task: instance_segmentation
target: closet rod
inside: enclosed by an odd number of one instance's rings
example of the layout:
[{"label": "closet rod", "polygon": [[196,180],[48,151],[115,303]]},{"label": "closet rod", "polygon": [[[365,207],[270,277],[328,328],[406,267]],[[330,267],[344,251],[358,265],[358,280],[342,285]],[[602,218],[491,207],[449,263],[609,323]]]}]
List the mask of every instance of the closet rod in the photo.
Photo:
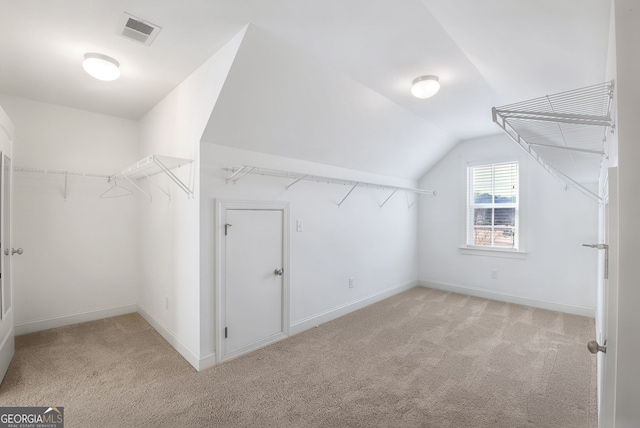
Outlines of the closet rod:
[{"label": "closet rod", "polygon": [[268,169],[251,166],[243,165],[244,166],[231,168],[221,168],[225,171],[233,173],[226,180],[227,183],[235,183],[246,175],[251,174],[270,176],[292,179],[295,181],[284,187],[289,188],[300,181],[311,181],[332,184],[339,184],[352,186],[371,187],[381,188],[393,190],[397,189],[407,191],[413,193],[431,195],[435,196],[436,192],[432,190],[423,189],[381,184],[357,180],[351,180],[325,176],[313,175],[277,170]]},{"label": "closet rod", "polygon": [[357,187],[374,187],[382,189],[390,189],[392,192],[380,206],[383,207],[398,190],[414,193],[421,195],[436,195],[435,191],[423,189],[396,186],[360,181],[323,176],[312,175],[285,171],[266,169],[252,166],[242,165],[244,166],[233,168],[221,168],[226,171],[231,172],[231,174],[226,180],[227,183],[235,183],[248,174],[253,174],[291,179],[295,180],[284,187],[288,190],[292,186],[301,181],[310,181],[321,182],[331,184],[339,184],[351,186],[351,188],[348,192],[338,204],[339,208]]},{"label": "closet rod", "polygon": [[80,176],[98,178],[105,178],[109,179],[113,175],[82,172],[73,171],[69,171],[50,169],[39,168],[21,167],[17,166],[12,169],[16,172],[29,172],[34,173],[55,174],[69,176]]},{"label": "closet rod", "polygon": [[64,185],[63,196],[65,201],[67,200],[68,188],[68,176],[78,176],[96,178],[105,178],[109,180],[113,177],[111,175],[103,174],[81,172],[39,168],[23,167],[16,166],[13,168],[14,172],[21,172],[38,173],[49,174],[64,175]]}]

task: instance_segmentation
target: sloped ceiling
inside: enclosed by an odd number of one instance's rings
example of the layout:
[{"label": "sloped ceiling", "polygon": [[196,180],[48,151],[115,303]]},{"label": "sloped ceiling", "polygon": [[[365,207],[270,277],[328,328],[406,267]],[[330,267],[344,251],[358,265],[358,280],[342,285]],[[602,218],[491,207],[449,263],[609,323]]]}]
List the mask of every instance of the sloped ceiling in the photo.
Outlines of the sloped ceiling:
[{"label": "sloped ceiling", "polygon": [[[346,0],[90,0],[26,0],[0,2],[0,92],[111,115],[138,119],[249,23],[251,27],[205,135],[207,141],[356,168],[414,179],[444,153],[455,141],[498,133],[490,115],[491,107],[605,81],[610,0]],[[115,57],[121,64],[122,78],[110,83],[95,81],[84,73],[80,62],[85,52],[99,52]],[[119,36],[125,11],[163,28],[149,48]],[[410,82],[424,73],[439,75],[443,89],[430,100],[417,100],[409,94]],[[267,51],[278,57],[282,64],[272,64]]]},{"label": "sloped ceiling", "polygon": [[268,32],[250,25],[237,55],[201,141],[254,151],[307,160],[398,177],[416,178],[455,144],[457,139],[341,72],[331,65],[319,62]]}]

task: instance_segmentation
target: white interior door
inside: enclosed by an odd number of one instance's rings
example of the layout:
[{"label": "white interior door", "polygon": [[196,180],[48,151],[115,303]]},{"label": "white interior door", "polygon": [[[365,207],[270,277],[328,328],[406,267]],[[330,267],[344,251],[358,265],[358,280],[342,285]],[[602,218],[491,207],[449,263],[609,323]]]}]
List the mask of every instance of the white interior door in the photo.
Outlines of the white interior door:
[{"label": "white interior door", "polygon": [[11,244],[11,219],[12,183],[11,143],[13,127],[1,108],[0,111],[0,383],[4,377],[14,354],[14,332],[13,325],[12,292],[11,260],[14,253]]},{"label": "white interior door", "polygon": [[221,361],[260,347],[287,336],[286,317],[285,268],[285,211],[281,209],[257,209],[224,209],[224,222],[221,226],[224,243],[224,275],[222,291],[223,328],[220,332],[223,336]]}]

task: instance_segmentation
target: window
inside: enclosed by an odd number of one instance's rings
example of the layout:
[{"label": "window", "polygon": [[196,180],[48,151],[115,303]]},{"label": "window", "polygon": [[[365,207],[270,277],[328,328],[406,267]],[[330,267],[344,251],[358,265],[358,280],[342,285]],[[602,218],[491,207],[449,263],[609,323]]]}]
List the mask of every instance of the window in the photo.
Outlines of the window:
[{"label": "window", "polygon": [[518,162],[510,162],[485,165],[467,166],[468,185],[467,202],[467,247],[485,247],[499,249],[510,249],[517,250],[519,241],[519,166]]}]

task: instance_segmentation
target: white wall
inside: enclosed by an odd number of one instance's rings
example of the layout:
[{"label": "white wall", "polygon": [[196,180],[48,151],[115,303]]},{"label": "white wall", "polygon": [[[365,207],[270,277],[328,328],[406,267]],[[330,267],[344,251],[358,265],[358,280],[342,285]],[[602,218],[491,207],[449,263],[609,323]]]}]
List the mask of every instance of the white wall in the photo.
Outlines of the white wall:
[{"label": "white wall", "polygon": [[[419,225],[419,278],[425,285],[519,303],[593,316],[596,300],[597,252],[581,247],[583,243],[596,242],[598,237],[598,205],[575,190],[566,190],[504,134],[462,142],[420,180],[421,187],[437,189],[437,197],[421,198]],[[466,163],[473,162],[510,160],[516,158],[520,160],[522,177],[520,214],[522,229],[521,241],[525,246],[526,258],[510,258],[463,254],[459,249],[464,241],[465,194],[466,190]],[[498,279],[490,278],[491,269],[498,269]]]},{"label": "white wall", "polygon": [[[64,176],[14,172],[13,245],[24,249],[24,255],[13,257],[16,333],[18,334],[135,311],[135,292],[138,279],[137,256],[137,203],[134,197],[100,200],[100,195],[110,187],[105,178],[68,177],[68,199],[64,199]],[[14,166],[45,168],[106,174],[116,173],[135,160],[137,149],[137,122],[9,96],[0,95],[0,102],[15,125]]]},{"label": "white wall", "polygon": [[[171,200],[151,187],[152,201],[140,197],[139,218],[141,279],[137,299],[141,314],[197,369],[211,364],[214,357],[201,352],[201,306],[199,242],[200,237],[199,212],[199,175],[194,172],[195,198],[189,199],[163,175],[154,178],[173,193]],[[145,157],[152,154],[194,159],[193,171],[199,170],[200,140],[244,34],[244,29],[141,119],[139,123],[139,157]],[[182,168],[176,174],[185,181],[189,182],[188,168]]]},{"label": "white wall", "polygon": [[[358,307],[362,301],[371,302],[378,298],[415,286],[417,277],[417,204],[410,209],[408,202],[415,201],[415,195],[399,191],[382,207],[378,206],[391,194],[389,190],[370,188],[357,188],[341,206],[337,205],[350,190],[349,186],[302,181],[286,190],[285,186],[294,180],[248,174],[236,184],[224,184],[229,174],[221,168],[244,165],[402,186],[415,187],[417,183],[310,162],[230,148],[203,142],[201,150],[201,245],[202,287],[212,292],[205,303],[210,309],[204,313],[209,339],[203,342],[213,353],[214,343],[214,331],[215,238],[218,232],[215,225],[215,200],[290,201],[290,319],[293,333],[326,321]],[[304,232],[296,232],[297,219],[303,220]],[[354,289],[347,286],[349,276],[356,277]]]}]

